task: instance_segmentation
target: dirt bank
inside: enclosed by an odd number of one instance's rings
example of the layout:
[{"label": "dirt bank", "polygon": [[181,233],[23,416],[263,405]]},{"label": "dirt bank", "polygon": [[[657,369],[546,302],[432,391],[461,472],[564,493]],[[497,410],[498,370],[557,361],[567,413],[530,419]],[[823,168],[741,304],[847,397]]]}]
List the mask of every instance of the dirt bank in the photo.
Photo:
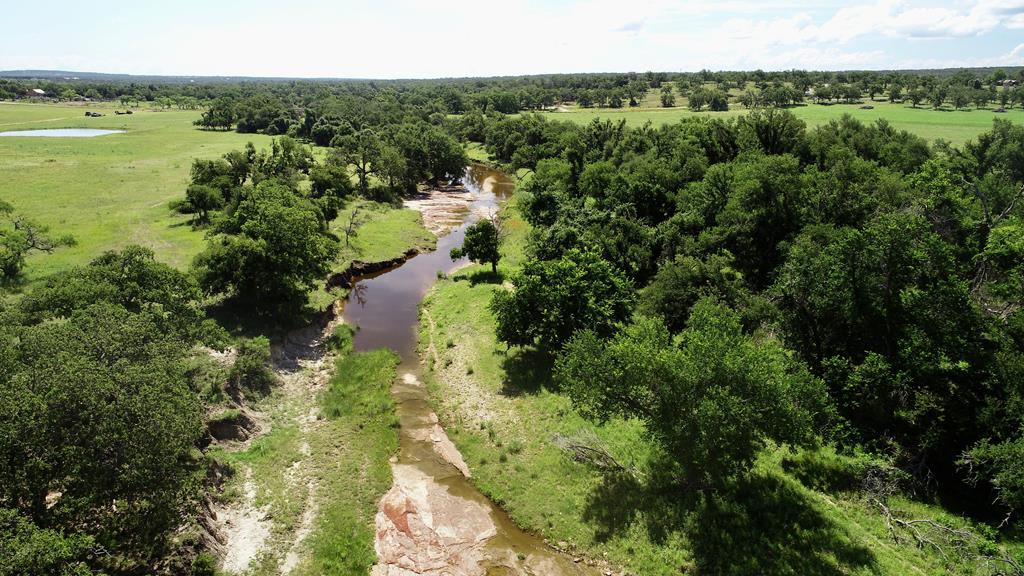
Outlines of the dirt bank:
[{"label": "dirt bank", "polygon": [[[274,390],[267,416],[250,410],[243,397],[231,412],[231,417],[213,421],[211,434],[221,447],[231,452],[241,452],[251,447],[253,441],[267,434],[272,429],[268,422],[272,414],[276,421],[297,428],[300,442],[293,461],[277,477],[284,481],[276,484],[287,493],[275,495],[269,485],[276,479],[255,475],[252,466],[242,465],[241,497],[224,503],[213,503],[202,522],[216,540],[207,548],[222,558],[222,571],[232,574],[241,574],[258,567],[262,570],[274,565],[278,574],[287,575],[300,564],[304,541],[311,531],[319,510],[317,473],[310,439],[321,424],[317,396],[330,378],[330,364],[324,343],[340,321],[337,307],[333,307],[308,326],[291,332],[271,346],[271,364],[280,385]],[[262,503],[275,496],[299,501],[297,517],[292,523],[276,517],[270,504]],[[281,531],[282,523],[291,527]]]},{"label": "dirt bank", "polygon": [[328,291],[333,288],[339,288],[350,289],[355,279],[364,276],[390,269],[398,266],[419,253],[419,250],[415,248],[410,248],[401,256],[388,260],[376,262],[365,262],[357,260],[352,262],[347,269],[342,272],[330,275],[324,287]]}]

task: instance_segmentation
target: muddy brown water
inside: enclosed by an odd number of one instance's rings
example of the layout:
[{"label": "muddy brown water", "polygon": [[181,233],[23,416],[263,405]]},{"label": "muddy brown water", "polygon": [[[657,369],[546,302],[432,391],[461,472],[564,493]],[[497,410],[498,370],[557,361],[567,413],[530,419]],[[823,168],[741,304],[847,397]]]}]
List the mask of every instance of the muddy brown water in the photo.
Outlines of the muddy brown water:
[{"label": "muddy brown water", "polygon": [[377,524],[377,549],[381,564],[373,574],[449,574],[578,576],[599,574],[596,570],[551,548],[544,541],[519,529],[506,513],[480,493],[461,470],[464,464],[440,427],[430,406],[427,388],[420,383],[420,364],[417,352],[418,305],[441,271],[446,274],[465,263],[449,258],[450,249],[461,245],[467,227],[483,215],[497,210],[501,202],[512,194],[515,183],[505,174],[478,164],[469,167],[464,182],[473,199],[463,223],[438,239],[436,251],[415,256],[396,268],[357,279],[343,308],[344,322],[356,327],[354,349],[363,351],[386,347],[400,355],[399,377],[392,388],[400,423],[400,453],[392,464],[396,485],[383,501]]}]

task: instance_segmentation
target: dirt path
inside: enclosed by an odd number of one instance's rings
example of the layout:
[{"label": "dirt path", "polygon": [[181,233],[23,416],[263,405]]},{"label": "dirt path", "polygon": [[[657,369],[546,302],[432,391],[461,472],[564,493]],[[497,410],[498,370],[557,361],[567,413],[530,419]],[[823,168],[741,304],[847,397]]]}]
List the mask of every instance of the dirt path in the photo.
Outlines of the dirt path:
[{"label": "dirt path", "polygon": [[222,569],[229,573],[237,573],[245,571],[262,550],[271,533],[270,524],[265,508],[257,508],[255,504],[257,492],[256,486],[252,479],[252,468],[246,468],[243,488],[244,492],[242,501],[237,505],[229,507],[220,514],[223,519],[222,534],[226,537],[225,552]]},{"label": "dirt path", "polygon": [[[333,310],[309,326],[292,332],[271,348],[272,367],[280,382],[279,395],[274,402],[274,410],[287,414],[298,429],[301,441],[296,460],[283,472],[284,485],[290,495],[301,498],[301,514],[290,533],[279,534],[274,531],[274,519],[268,517],[268,507],[257,508],[255,503],[260,486],[248,466],[243,487],[244,497],[238,502],[230,503],[215,511],[222,520],[220,533],[224,539],[223,571],[239,575],[253,568],[263,554],[277,559],[277,572],[282,575],[290,574],[300,563],[304,541],[312,531],[319,509],[319,488],[316,478],[310,439],[320,423],[317,395],[330,379],[330,362],[323,343],[340,321],[340,315]],[[240,451],[248,446],[255,437],[235,448]],[[264,435],[271,428],[263,422],[260,429]]]},{"label": "dirt path", "polygon": [[50,122],[57,122],[74,118],[72,117],[56,117],[58,118],[53,118],[34,120],[24,121],[18,122],[0,123],[0,127],[31,124]]}]

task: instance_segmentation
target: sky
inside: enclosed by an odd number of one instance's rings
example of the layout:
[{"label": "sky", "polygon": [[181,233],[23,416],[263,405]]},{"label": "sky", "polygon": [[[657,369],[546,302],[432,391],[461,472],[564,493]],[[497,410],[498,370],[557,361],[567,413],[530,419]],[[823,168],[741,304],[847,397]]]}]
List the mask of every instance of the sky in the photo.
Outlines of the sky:
[{"label": "sky", "polygon": [[172,2],[96,0],[0,0],[0,70],[44,69],[156,75],[322,77],[349,78],[422,78],[586,72],[813,69],[817,70],[921,68],[1024,65],[1024,0],[1011,0],[749,1],[692,2],[684,0],[375,0],[363,2],[328,0],[176,0]]}]

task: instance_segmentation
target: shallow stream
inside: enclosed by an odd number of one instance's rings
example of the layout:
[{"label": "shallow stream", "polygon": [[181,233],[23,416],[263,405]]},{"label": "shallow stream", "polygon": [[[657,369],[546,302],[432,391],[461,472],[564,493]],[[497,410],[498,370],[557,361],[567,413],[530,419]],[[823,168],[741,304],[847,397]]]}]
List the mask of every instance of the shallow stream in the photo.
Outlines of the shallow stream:
[{"label": "shallow stream", "polygon": [[461,244],[466,228],[484,214],[494,212],[514,191],[514,182],[504,173],[479,165],[469,167],[464,183],[472,199],[463,223],[438,239],[436,251],[415,256],[396,268],[357,279],[342,312],[346,323],[358,328],[353,341],[356,351],[388,347],[400,355],[399,377],[392,389],[400,421],[400,452],[392,464],[395,485],[382,501],[377,520],[376,546],[379,562],[373,574],[518,575],[574,576],[596,574],[595,570],[556,551],[539,539],[518,529],[508,515],[479,492],[468,477],[468,468],[440,425],[429,403],[428,391],[419,378],[421,368],[417,351],[418,305],[441,271],[447,274],[465,262],[450,259],[449,250]]}]

